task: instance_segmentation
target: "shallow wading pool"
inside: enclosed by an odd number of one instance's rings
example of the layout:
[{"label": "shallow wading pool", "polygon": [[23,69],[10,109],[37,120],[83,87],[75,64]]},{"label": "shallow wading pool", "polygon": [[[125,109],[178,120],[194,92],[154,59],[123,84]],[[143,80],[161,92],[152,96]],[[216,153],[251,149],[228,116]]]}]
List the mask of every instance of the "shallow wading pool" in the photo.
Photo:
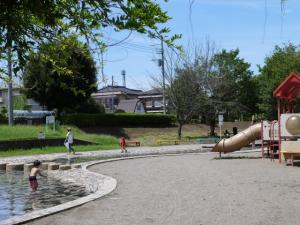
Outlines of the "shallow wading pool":
[{"label": "shallow wading pool", "polygon": [[13,216],[22,215],[28,212],[36,210],[48,208],[57,205],[88,195],[84,187],[79,186],[75,186],[71,184],[62,183],[52,178],[38,177],[39,186],[37,192],[32,192],[29,185],[28,176],[24,175],[23,171],[18,171],[6,173],[5,171],[0,171],[0,221],[9,218]]}]

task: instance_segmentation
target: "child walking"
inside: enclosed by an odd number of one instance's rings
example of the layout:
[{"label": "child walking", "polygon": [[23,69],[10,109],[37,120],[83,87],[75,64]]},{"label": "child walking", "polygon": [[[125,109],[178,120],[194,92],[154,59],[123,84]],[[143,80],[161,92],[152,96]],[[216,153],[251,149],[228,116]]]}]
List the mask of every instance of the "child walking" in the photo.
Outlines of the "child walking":
[{"label": "child walking", "polygon": [[40,170],[41,162],[39,160],[35,160],[33,164],[33,168],[31,170],[29,178],[30,185],[32,190],[35,191],[36,191],[38,187],[37,176],[38,175],[45,177],[46,176],[42,174]]},{"label": "child walking", "polygon": [[65,145],[68,149],[70,154],[72,150],[73,154],[75,154],[75,151],[73,147],[72,148],[73,142],[74,137],[73,134],[70,127],[69,129],[68,127],[67,132],[67,133],[65,141]]},{"label": "child walking", "polygon": [[126,145],[125,137],[122,137],[120,140],[121,153],[127,152],[126,147],[125,149]]}]

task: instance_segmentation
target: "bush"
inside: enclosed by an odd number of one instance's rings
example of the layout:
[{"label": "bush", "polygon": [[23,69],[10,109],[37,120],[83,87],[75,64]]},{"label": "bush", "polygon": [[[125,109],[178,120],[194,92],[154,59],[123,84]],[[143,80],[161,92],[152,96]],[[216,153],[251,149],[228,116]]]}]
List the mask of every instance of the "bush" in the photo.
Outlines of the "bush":
[{"label": "bush", "polygon": [[80,113],[76,114],[67,114],[61,117],[63,124],[70,124],[75,125],[80,127],[95,126],[169,126],[175,123],[176,120],[174,115],[149,114],[137,114],[123,113],[117,114],[119,113],[111,114],[89,114]]},{"label": "bush", "polygon": [[104,106],[100,103],[97,102],[93,99],[91,98],[87,100],[87,101],[80,105],[80,106],[77,110],[77,112],[82,113],[105,113],[105,111]]}]

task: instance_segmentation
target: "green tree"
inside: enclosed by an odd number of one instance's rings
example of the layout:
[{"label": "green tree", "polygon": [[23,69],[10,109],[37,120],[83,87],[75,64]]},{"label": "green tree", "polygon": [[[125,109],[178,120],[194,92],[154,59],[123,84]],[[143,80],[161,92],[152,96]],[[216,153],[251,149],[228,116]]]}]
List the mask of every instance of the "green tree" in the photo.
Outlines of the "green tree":
[{"label": "green tree", "polygon": [[[87,104],[91,94],[97,90],[96,85],[96,71],[95,64],[87,48],[77,41],[76,36],[72,36],[58,41],[54,41],[47,44],[43,44],[38,52],[30,55],[28,64],[25,69],[23,77],[24,87],[24,92],[28,98],[32,98],[49,109],[57,109],[59,113],[63,111],[78,111],[82,105]],[[60,61],[55,59],[63,59]],[[56,65],[58,61],[60,65]]]},{"label": "green tree", "polygon": [[219,81],[213,96],[214,98],[227,103],[228,107],[226,107],[227,115],[228,119],[236,119],[243,115],[249,118],[249,117],[257,112],[257,108],[256,105],[258,100],[257,91],[257,84],[254,77],[253,78],[253,73],[250,69],[250,64],[246,62],[241,58],[239,56],[239,49],[229,51],[223,50],[215,55],[213,59],[214,70],[213,73]]},{"label": "green tree", "polygon": [[198,55],[194,61],[195,68],[195,72],[197,75],[197,79],[202,89],[205,93],[202,107],[201,105],[200,113],[210,127],[210,136],[215,134],[214,130],[216,125],[218,113],[219,114],[224,112],[228,119],[238,118],[241,114],[250,114],[255,112],[256,96],[255,89],[255,83],[252,77],[252,73],[250,69],[250,64],[245,62],[244,59],[240,58],[238,49],[229,51],[223,50],[216,53],[214,50],[213,45],[208,44],[205,50],[198,53]]},{"label": "green tree", "polygon": [[171,110],[176,114],[176,118],[178,123],[178,137],[180,140],[182,133],[182,129],[183,125],[191,121],[192,117],[198,114],[200,105],[201,97],[202,92],[199,85],[196,81],[196,75],[192,69],[186,66],[184,68],[180,68],[176,69],[176,74],[174,79],[172,83],[168,89],[168,95],[169,103]]},{"label": "green tree", "polygon": [[[25,65],[27,51],[45,41],[61,35],[67,35],[71,32],[82,36],[89,41],[93,41],[97,44],[103,44],[101,37],[101,29],[109,26],[118,31],[123,30],[133,30],[153,36],[160,33],[168,32],[167,28],[158,29],[158,24],[167,22],[170,18],[160,7],[159,4],[151,0],[133,0],[129,1],[119,0],[102,1],[94,0],[85,0],[73,1],[75,0],[62,1],[48,0],[50,1],[30,0],[21,1],[15,0],[1,0],[0,5],[1,10],[0,15],[1,20],[0,27],[0,45],[2,60],[7,60],[6,53],[7,47],[18,59],[14,65],[15,72]],[[1,76],[6,75],[6,70],[1,66]],[[166,39],[171,41],[172,38]]]},{"label": "green tree", "polygon": [[[130,30],[150,35],[152,37],[160,38],[162,34],[168,33],[169,29],[164,27],[161,30],[158,25],[166,22],[171,18],[160,8],[159,4],[152,0],[132,0],[128,1],[120,0],[101,1],[97,0],[72,0],[62,1],[50,0],[46,1],[34,0],[26,0],[22,1],[16,0],[0,0],[0,16],[1,20],[0,25],[0,78],[4,79],[8,84],[9,94],[9,123],[13,124],[12,103],[12,84],[13,80],[12,71],[16,76],[25,65],[28,55],[30,51],[46,41],[54,39],[59,36],[67,36],[71,33],[75,33],[88,43],[93,42],[101,52],[108,45],[101,40],[101,33],[104,28],[109,26],[117,31],[124,30]],[[179,36],[174,36],[166,39],[166,43],[170,44]]]},{"label": "green tree", "polygon": [[259,68],[260,73],[258,77],[259,89],[259,94],[260,102],[258,105],[260,111],[265,119],[273,119],[277,118],[277,105],[276,100],[273,96],[273,92],[278,85],[292,72],[300,73],[300,51],[299,46],[289,43],[281,47],[276,45],[273,53],[265,58],[265,62],[264,66]]},{"label": "green tree", "polygon": [[14,109],[17,110],[26,110],[28,108],[27,105],[27,99],[25,95],[17,95],[19,96],[14,96]]}]

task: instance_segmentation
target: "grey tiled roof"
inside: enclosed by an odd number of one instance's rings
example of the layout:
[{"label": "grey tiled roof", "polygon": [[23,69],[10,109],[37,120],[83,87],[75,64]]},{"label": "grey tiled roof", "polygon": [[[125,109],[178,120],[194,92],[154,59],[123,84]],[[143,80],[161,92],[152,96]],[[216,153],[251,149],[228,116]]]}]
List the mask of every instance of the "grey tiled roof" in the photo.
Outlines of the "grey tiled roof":
[{"label": "grey tiled roof", "polygon": [[107,86],[105,87],[100,89],[97,93],[104,93],[115,92],[119,92],[117,91],[132,95],[139,95],[143,93],[142,90],[140,90],[130,89],[123,86]]},{"label": "grey tiled roof", "polygon": [[162,93],[162,89],[160,88],[155,88],[144,92],[141,94],[140,95],[140,96],[149,95],[161,95]]}]

